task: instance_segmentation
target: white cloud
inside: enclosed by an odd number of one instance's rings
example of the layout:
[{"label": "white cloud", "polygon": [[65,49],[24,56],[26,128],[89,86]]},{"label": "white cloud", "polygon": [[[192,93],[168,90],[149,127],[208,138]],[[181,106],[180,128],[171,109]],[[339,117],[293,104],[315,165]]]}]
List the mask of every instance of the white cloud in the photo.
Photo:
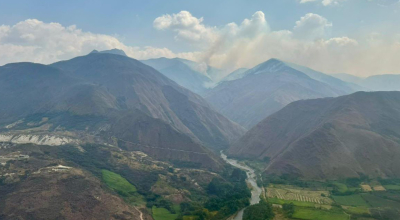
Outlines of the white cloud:
[{"label": "white cloud", "polygon": [[154,20],[153,24],[155,28],[161,30],[165,30],[170,29],[176,32],[176,40],[182,40],[187,41],[191,43],[206,44],[211,43],[217,40],[217,33],[215,33],[215,28],[211,27],[206,27],[203,23],[203,18],[197,18],[187,11],[182,11],[178,13],[170,15],[169,14],[159,17]]},{"label": "white cloud", "polygon": [[32,62],[46,63],[46,64],[70,58],[88,53],[94,49],[103,50],[115,48],[123,49],[129,56],[139,59],[143,59],[159,57],[175,57],[177,56],[190,57],[190,54],[175,54],[167,48],[158,48],[150,47],[140,48],[127,46],[115,37],[107,35],[95,34],[89,32],[85,32],[79,29],[74,25],[65,27],[58,23],[47,23],[34,19],[29,19],[10,26],[0,25],[0,65],[11,62],[29,61]]},{"label": "white cloud", "polygon": [[296,21],[296,24],[293,30],[294,33],[296,37],[304,39],[308,39],[313,40],[319,38],[321,38],[325,36],[327,30],[332,27],[332,23],[331,23],[325,18],[317,14],[309,13],[304,16],[298,21]]},{"label": "white cloud", "polygon": [[[58,23],[47,23],[33,19],[25,20],[12,26],[0,25],[0,65],[7,63],[25,61],[44,63],[50,63],[89,53],[93,49],[102,50],[116,48],[124,50],[128,56],[138,59],[144,59],[162,57],[179,57],[204,63],[221,68],[232,70],[241,67],[252,67],[271,58],[276,58],[311,67],[328,73],[341,72],[350,73],[362,76],[387,73],[400,73],[400,64],[397,59],[400,55],[400,35],[388,37],[378,33],[373,33],[363,38],[354,39],[344,36],[329,37],[329,31],[333,26],[327,19],[315,14],[307,14],[297,21],[292,30],[271,30],[263,12],[257,12],[239,24],[229,23],[220,27],[212,27],[205,24],[202,18],[193,17],[189,12],[172,15],[165,15],[158,18],[154,22],[154,27],[160,30],[169,30],[176,33],[176,37],[181,41],[198,46],[199,50],[185,53],[175,53],[167,48],[145,47],[141,48],[127,45],[114,36],[86,32],[73,25],[66,27]],[[195,36],[192,40],[191,35]]]}]

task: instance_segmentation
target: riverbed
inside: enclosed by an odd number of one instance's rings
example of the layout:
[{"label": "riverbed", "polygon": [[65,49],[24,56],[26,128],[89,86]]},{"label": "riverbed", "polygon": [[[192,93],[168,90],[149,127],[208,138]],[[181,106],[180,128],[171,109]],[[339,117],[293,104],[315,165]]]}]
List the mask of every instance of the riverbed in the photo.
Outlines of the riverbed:
[{"label": "riverbed", "polygon": [[[225,161],[233,166],[243,170],[246,171],[247,177],[246,182],[251,185],[252,189],[251,190],[252,197],[251,195],[250,203],[251,205],[258,204],[260,201],[260,196],[263,191],[263,189],[257,186],[256,177],[255,171],[251,168],[243,164],[241,164],[236,160],[232,159],[228,159],[226,155],[221,151],[221,158]],[[244,209],[240,210],[236,215],[230,218],[232,220],[242,220],[243,216]]]}]

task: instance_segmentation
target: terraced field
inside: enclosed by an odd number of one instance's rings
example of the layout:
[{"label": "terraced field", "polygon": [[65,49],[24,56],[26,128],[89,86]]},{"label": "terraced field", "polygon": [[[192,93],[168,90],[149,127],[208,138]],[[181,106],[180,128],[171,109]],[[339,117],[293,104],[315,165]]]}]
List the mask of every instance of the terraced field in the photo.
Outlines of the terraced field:
[{"label": "terraced field", "polygon": [[278,186],[274,186],[272,187],[268,187],[266,191],[267,191],[267,197],[270,198],[277,198],[283,200],[306,202],[318,204],[328,204],[326,205],[332,204],[333,201],[330,198],[322,196],[323,195],[329,196],[329,192],[327,191],[317,191],[305,190],[293,188],[283,187]]}]

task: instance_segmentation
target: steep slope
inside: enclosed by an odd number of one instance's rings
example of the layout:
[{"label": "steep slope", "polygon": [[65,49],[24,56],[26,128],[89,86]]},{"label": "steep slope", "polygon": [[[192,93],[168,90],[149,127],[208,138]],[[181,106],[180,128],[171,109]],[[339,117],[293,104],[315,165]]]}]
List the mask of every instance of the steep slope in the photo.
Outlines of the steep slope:
[{"label": "steep slope", "polygon": [[347,92],[311,78],[304,73],[292,68],[285,63],[276,59],[272,59],[245,72],[241,78],[231,81],[223,82],[213,89],[206,95],[206,99],[218,109],[222,113],[232,120],[237,122],[246,128],[250,128],[262,120],[269,115],[279,110],[286,105],[296,100],[324,97],[332,97],[347,94]]},{"label": "steep slope", "polygon": [[10,64],[0,67],[0,104],[0,124],[5,123],[10,123],[20,118],[36,112],[50,101],[55,99],[71,88],[78,81],[63,73],[62,71],[56,68],[46,66],[41,64],[25,63],[16,63],[14,64]]},{"label": "steep slope", "polygon": [[223,81],[230,81],[242,78],[245,73],[248,69],[246,68],[240,68],[232,72],[228,75],[221,80]]},{"label": "steep slope", "polygon": [[92,53],[86,56],[74,58],[72,60],[59,62],[51,65],[65,71],[70,76],[78,79],[84,82],[96,85],[105,90],[116,98],[118,105],[127,109],[138,109],[154,118],[158,118],[171,125],[178,130],[199,140],[206,145],[211,147],[218,148],[227,147],[230,142],[238,138],[243,132],[243,128],[227,119],[223,116],[213,110],[208,103],[199,96],[181,87],[154,69],[136,60],[126,57],[109,54]]},{"label": "steep slope", "polygon": [[304,73],[305,74],[311,78],[324,83],[338,90],[348,93],[348,94],[353,92],[362,90],[362,88],[356,84],[350,83],[347,82],[333,76],[329,75],[319,72],[307,67],[287,62],[284,62],[285,64],[294,69]]},{"label": "steep slope", "polygon": [[116,195],[111,194],[102,188],[101,182],[89,174],[79,169],[64,166],[64,170],[56,171],[57,167],[51,168],[43,168],[39,171],[31,175],[7,191],[7,187],[0,187],[1,201],[4,205],[0,210],[0,219],[58,219],[81,220],[91,219],[96,220],[100,219],[109,220],[141,220],[140,215],[142,214],[134,207],[129,205]]},{"label": "steep slope", "polygon": [[166,76],[180,85],[198,94],[203,94],[213,82],[207,74],[206,70],[206,66],[198,64],[194,62],[177,58],[172,59],[164,58],[160,58],[156,59],[152,59],[141,61],[144,63],[154,68]]},{"label": "steep slope", "polygon": [[330,98],[299,101],[290,104],[278,112],[268,117],[253,128],[234,145],[229,151],[231,155],[249,158],[256,158],[263,159],[268,156],[271,162],[265,172],[279,174],[288,173],[310,179],[316,179],[354,177],[364,174],[373,177],[400,177],[400,128],[400,92],[375,92],[371,93],[359,92],[353,94],[336,98]]}]

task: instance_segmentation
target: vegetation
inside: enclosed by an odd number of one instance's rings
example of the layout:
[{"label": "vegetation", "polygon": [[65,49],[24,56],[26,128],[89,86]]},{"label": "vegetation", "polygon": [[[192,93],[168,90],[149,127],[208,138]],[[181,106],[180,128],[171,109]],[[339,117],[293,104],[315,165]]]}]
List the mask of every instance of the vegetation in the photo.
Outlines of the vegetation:
[{"label": "vegetation", "polygon": [[342,196],[332,196],[332,197],[335,201],[336,202],[341,205],[350,206],[362,206],[367,207],[369,206],[361,196],[360,194],[354,194],[356,195]]},{"label": "vegetation", "polygon": [[120,176],[120,175],[107,170],[102,169],[102,178],[103,180],[111,189],[115,191],[119,194],[123,196],[127,196],[132,194],[136,192],[136,187],[131,184],[124,178]]},{"label": "vegetation", "polygon": [[315,204],[310,202],[297,201],[291,200],[286,200],[275,198],[268,198],[268,201],[273,204],[278,204],[282,205],[286,204],[290,204],[290,203],[296,206],[303,207],[315,207]]},{"label": "vegetation", "polygon": [[135,205],[143,204],[144,203],[143,199],[141,195],[137,193],[137,190],[135,186],[130,183],[124,178],[118,174],[115,173],[107,170],[102,170],[102,179],[106,184],[109,188],[116,192],[129,203]]},{"label": "vegetation", "polygon": [[349,216],[344,213],[343,211],[339,210],[325,210],[310,208],[300,207],[296,207],[293,216],[293,218],[299,219],[310,220],[348,220]]},{"label": "vegetation", "polygon": [[178,217],[179,207],[175,211],[175,213],[172,213],[168,210],[164,208],[159,208],[155,206],[153,206],[152,209],[152,214],[154,219],[157,220],[174,220]]},{"label": "vegetation", "polygon": [[272,206],[263,200],[261,200],[259,204],[249,206],[244,210],[243,219],[244,220],[268,220],[273,218],[274,216],[274,214],[272,210]]},{"label": "vegetation", "polygon": [[293,203],[288,203],[290,204],[283,204],[283,206],[282,207],[284,212],[287,217],[291,218],[293,215],[295,211],[295,207]]}]

